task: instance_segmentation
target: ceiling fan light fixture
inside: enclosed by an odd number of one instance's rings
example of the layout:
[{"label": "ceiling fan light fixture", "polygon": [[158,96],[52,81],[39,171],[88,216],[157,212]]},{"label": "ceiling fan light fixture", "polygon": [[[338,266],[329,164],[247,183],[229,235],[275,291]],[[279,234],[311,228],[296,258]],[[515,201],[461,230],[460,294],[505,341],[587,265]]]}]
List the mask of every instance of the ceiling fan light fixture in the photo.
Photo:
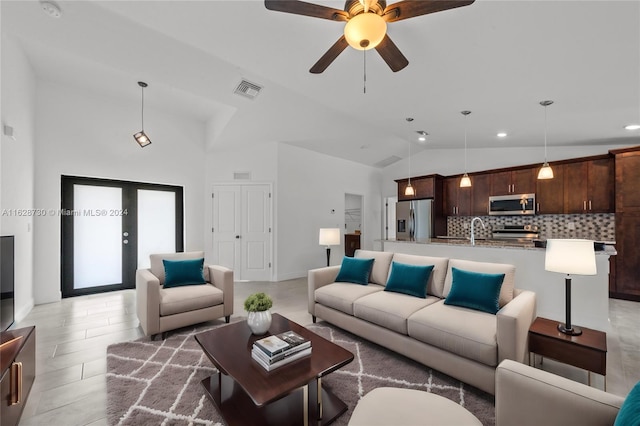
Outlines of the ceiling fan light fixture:
[{"label": "ceiling fan light fixture", "polygon": [[361,13],[351,18],[344,27],[344,36],[350,46],[358,50],[369,50],[375,48],[384,38],[386,34],[387,23],[383,18],[375,13]]}]

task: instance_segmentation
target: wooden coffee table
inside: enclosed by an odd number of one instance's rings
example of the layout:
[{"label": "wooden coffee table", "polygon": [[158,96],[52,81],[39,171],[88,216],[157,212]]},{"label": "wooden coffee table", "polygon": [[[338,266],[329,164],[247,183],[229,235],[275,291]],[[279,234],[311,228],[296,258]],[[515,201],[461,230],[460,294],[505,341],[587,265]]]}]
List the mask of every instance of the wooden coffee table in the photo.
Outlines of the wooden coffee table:
[{"label": "wooden coffee table", "polygon": [[207,356],[220,372],[202,381],[206,392],[229,425],[288,425],[329,424],[347,410],[347,405],[322,385],[322,377],[351,362],[355,358],[352,353],[278,314],[273,314],[272,324],[269,330],[270,335],[292,330],[312,341],[312,354],[269,372],[264,369],[251,358],[251,350],[254,341],[265,336],[252,335],[246,321],[236,322],[194,336]]}]

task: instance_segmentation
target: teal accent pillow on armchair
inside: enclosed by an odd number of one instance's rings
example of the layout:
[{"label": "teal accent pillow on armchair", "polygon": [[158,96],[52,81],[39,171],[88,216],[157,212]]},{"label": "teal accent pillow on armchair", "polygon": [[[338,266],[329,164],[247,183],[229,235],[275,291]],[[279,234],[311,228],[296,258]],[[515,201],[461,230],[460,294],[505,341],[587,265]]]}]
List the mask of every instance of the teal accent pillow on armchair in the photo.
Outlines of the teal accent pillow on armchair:
[{"label": "teal accent pillow on armchair", "polygon": [[426,298],[427,290],[427,282],[435,265],[412,265],[396,262],[392,262],[391,273],[385,287],[384,291],[403,293],[408,295],[422,298]]},{"label": "teal accent pillow on armchair", "polygon": [[640,382],[638,382],[626,397],[614,422],[614,426],[640,426]]},{"label": "teal accent pillow on armchair", "polygon": [[163,263],[165,271],[165,281],[164,288],[168,288],[181,286],[207,284],[203,274],[204,258],[200,258],[198,259],[172,260],[163,259]]},{"label": "teal accent pillow on armchair", "polygon": [[337,282],[349,282],[364,285],[368,284],[371,271],[373,266],[374,260],[373,258],[369,259],[363,258],[355,258],[344,256],[339,273],[335,280]]},{"label": "teal accent pillow on armchair", "polygon": [[451,289],[443,304],[458,306],[490,313],[495,315],[500,308],[499,303],[500,290],[505,276],[505,274],[496,274],[472,272],[452,267],[452,284]]}]

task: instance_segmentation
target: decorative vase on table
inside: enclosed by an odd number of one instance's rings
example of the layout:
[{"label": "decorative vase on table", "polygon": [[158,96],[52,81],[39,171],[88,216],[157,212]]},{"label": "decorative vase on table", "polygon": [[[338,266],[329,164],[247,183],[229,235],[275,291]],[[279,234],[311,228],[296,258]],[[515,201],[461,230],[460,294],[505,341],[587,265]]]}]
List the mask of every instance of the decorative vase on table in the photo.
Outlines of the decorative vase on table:
[{"label": "decorative vase on table", "polygon": [[247,323],[253,334],[257,335],[261,335],[266,333],[270,327],[272,322],[272,318],[270,310],[262,311],[248,312],[248,316]]},{"label": "decorative vase on table", "polygon": [[257,335],[261,335],[266,333],[271,325],[272,319],[269,309],[273,306],[273,302],[270,296],[262,292],[252,294],[245,299],[244,303],[244,307],[248,314],[247,323],[253,334]]}]

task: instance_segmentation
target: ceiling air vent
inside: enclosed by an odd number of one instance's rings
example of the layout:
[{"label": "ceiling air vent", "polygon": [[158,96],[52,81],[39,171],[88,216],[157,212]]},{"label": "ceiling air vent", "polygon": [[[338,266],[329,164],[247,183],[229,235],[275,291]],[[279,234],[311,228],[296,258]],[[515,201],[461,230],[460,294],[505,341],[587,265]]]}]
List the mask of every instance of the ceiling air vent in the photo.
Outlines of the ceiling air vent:
[{"label": "ceiling air vent", "polygon": [[248,98],[253,99],[257,96],[263,87],[256,84],[243,79],[238,85],[234,91],[234,93]]},{"label": "ceiling air vent", "polygon": [[374,164],[374,167],[383,168],[388,166],[400,160],[401,160],[401,158],[397,156],[393,155]]},{"label": "ceiling air vent", "polygon": [[234,180],[251,180],[251,173],[249,172],[234,172]]}]

